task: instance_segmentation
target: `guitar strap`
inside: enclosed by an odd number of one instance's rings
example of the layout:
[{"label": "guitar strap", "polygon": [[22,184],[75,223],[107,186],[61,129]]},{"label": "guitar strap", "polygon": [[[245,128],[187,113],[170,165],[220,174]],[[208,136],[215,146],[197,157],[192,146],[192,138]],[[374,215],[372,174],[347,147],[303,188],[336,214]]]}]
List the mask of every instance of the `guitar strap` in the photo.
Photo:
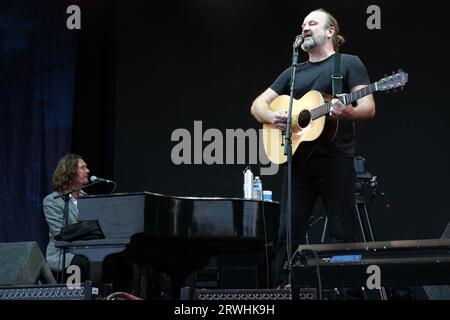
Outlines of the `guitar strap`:
[{"label": "guitar strap", "polygon": [[332,76],[331,75],[332,81],[332,93],[333,97],[336,97],[338,93],[339,94],[342,93],[342,81],[343,77],[341,73],[341,54],[339,53],[335,53],[334,58],[334,64]]}]

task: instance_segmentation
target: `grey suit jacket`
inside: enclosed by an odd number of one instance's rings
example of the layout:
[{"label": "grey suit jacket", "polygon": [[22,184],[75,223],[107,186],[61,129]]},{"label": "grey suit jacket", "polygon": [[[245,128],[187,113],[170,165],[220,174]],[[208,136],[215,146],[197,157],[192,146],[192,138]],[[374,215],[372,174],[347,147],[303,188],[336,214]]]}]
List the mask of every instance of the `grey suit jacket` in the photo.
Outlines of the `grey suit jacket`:
[{"label": "grey suit jacket", "polygon": [[[55,247],[55,235],[60,233],[62,227],[63,221],[64,199],[60,198],[56,199],[53,198],[61,193],[54,192],[44,198],[43,205],[44,214],[49,227],[49,241],[46,252],[46,258],[49,265],[50,269],[56,271],[62,264],[62,252],[64,251]],[[78,210],[71,198],[69,202],[68,220],[68,224],[70,224],[78,222]],[[70,265],[74,255],[71,253],[67,253],[66,256],[65,266],[66,268]],[[79,194],[84,196],[84,192]]]}]

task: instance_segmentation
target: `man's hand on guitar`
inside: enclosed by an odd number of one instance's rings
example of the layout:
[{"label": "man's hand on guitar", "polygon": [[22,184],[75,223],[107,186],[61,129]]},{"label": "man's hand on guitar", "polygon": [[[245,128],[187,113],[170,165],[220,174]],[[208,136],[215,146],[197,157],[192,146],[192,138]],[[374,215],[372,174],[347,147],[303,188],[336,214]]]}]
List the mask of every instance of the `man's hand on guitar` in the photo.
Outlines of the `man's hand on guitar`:
[{"label": "man's hand on guitar", "polygon": [[348,105],[344,105],[340,100],[336,99],[331,99],[332,106],[330,110],[330,116],[334,118],[340,119],[351,120],[353,117],[354,108],[350,104]]},{"label": "man's hand on guitar", "polygon": [[276,128],[280,130],[284,130],[286,128],[287,114],[284,112],[271,112],[269,118],[270,116],[270,123]]}]

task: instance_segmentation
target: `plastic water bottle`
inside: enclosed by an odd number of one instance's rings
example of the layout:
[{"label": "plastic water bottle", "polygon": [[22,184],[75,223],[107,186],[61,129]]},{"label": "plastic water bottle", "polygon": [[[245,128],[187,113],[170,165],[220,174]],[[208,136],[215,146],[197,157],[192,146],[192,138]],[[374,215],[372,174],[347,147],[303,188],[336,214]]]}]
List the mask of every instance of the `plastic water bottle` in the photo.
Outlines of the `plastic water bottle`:
[{"label": "plastic water bottle", "polygon": [[256,176],[253,182],[253,198],[259,200],[263,200],[263,192],[262,183],[259,177],[260,176]]},{"label": "plastic water bottle", "polygon": [[250,167],[247,167],[244,171],[244,182],[243,184],[244,198],[248,199],[252,199],[253,197],[253,181],[254,177],[252,172],[251,171]]}]

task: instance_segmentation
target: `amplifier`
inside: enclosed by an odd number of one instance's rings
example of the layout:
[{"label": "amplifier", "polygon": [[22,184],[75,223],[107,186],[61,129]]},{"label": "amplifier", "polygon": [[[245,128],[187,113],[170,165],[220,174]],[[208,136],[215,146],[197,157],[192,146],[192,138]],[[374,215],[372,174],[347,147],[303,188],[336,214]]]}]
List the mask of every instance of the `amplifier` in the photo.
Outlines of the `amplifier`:
[{"label": "amplifier", "polygon": [[69,288],[65,285],[62,284],[58,285],[46,285],[24,286],[14,286],[0,287],[0,300],[93,300],[99,297],[99,289],[93,285],[89,280],[76,288]]},{"label": "amplifier", "polygon": [[325,288],[347,286],[365,286],[368,278],[372,273],[368,268],[376,265],[379,269],[380,280],[382,286],[421,285],[429,285],[450,284],[450,239],[426,239],[424,240],[407,240],[376,242],[300,245],[294,254],[292,267],[293,281],[294,287],[306,287],[317,286],[319,279],[317,271],[319,271],[321,284]]},{"label": "amplifier", "polygon": [[[181,300],[292,300],[292,293],[290,289],[198,289],[190,287],[185,287],[181,289],[181,294],[180,296]],[[317,290],[314,288],[302,288],[299,292],[299,300],[317,300]]]}]

